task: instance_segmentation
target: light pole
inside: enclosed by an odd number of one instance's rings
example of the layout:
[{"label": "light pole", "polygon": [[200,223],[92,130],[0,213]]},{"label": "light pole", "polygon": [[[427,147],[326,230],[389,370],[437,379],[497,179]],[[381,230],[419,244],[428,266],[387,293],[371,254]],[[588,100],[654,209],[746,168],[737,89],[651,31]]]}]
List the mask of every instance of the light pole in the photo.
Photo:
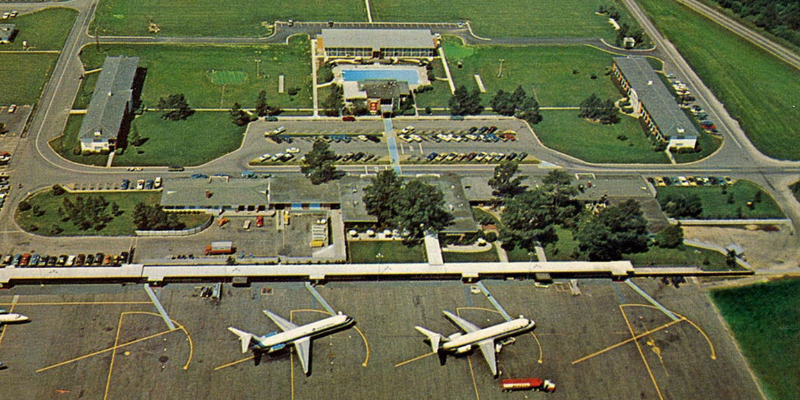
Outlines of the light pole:
[{"label": "light pole", "polygon": [[260,63],[263,61],[260,59],[255,59],[254,62],[256,63],[257,69],[257,79],[260,78]]}]

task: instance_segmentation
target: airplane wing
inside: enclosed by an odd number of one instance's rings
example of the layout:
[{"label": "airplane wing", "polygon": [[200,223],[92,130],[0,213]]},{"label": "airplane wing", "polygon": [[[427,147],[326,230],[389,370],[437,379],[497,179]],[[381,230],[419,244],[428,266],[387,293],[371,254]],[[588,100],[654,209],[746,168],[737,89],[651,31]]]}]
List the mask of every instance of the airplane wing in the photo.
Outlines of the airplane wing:
[{"label": "airplane wing", "polygon": [[308,374],[309,367],[308,366],[309,362],[310,348],[310,337],[304,337],[304,338],[293,341],[297,354],[305,374]]},{"label": "airplane wing", "polygon": [[480,328],[468,321],[450,312],[445,310],[444,313],[447,317],[467,333],[475,332],[480,330]]},{"label": "airplane wing", "polygon": [[282,329],[282,331],[285,331],[297,328],[299,327],[295,324],[267,310],[263,310],[264,314],[268,316],[272,321]]},{"label": "airplane wing", "polygon": [[480,349],[492,372],[493,376],[497,376],[497,372],[496,355],[494,341],[493,339],[488,339],[478,342]]}]

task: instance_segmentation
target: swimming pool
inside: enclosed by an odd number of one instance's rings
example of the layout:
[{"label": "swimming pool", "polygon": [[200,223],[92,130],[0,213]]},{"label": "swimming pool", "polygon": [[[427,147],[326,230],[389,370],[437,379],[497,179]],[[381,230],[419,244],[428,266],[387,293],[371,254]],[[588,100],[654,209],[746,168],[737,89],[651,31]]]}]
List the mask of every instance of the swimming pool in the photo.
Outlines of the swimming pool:
[{"label": "swimming pool", "polygon": [[417,71],[413,69],[346,69],[342,71],[342,76],[344,81],[363,81],[369,79],[394,79],[398,81],[405,81],[411,85],[416,85],[419,81],[419,76]]}]

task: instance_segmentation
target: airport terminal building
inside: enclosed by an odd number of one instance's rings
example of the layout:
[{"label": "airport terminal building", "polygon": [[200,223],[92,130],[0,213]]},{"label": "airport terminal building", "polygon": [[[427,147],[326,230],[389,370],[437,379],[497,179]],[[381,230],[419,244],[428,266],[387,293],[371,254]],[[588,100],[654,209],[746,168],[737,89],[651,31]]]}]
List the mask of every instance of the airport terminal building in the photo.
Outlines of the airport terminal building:
[{"label": "airport terminal building", "polygon": [[326,60],[333,58],[368,58],[381,59],[402,57],[407,58],[432,58],[436,56],[436,50],[439,44],[439,39],[428,29],[322,29],[322,33],[317,36],[317,48],[318,54],[323,55]]},{"label": "airport terminal building", "polygon": [[655,71],[645,57],[615,57],[612,71],[619,85],[629,98],[635,113],[641,118],[650,134],[667,143],[668,148],[694,148],[697,142],[698,132],[686,114],[681,110],[672,94],[657,75]]}]

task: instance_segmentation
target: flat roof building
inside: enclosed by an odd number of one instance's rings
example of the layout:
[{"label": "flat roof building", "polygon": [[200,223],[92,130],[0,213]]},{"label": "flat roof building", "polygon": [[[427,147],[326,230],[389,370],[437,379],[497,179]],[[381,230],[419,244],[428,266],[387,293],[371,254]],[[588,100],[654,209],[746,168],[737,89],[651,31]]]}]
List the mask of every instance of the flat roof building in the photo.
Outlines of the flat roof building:
[{"label": "flat roof building", "polygon": [[126,125],[126,120],[132,112],[133,102],[133,86],[139,59],[138,57],[116,56],[118,57],[106,57],[91,100],[79,132],[79,136],[82,152],[93,153],[106,152],[114,150],[120,133]]},{"label": "flat roof building", "polygon": [[675,98],[661,80],[645,57],[614,57],[613,72],[621,87],[630,99],[631,104],[634,108],[634,112],[640,116],[652,135],[668,143],[668,148],[695,148],[698,132],[688,117],[679,107]]},{"label": "flat roof building", "polygon": [[435,57],[439,39],[428,29],[322,29],[322,33],[317,36],[317,49],[325,58],[338,57],[353,58],[357,57],[374,58],[408,57],[421,58],[430,58]]},{"label": "flat roof building", "polygon": [[165,179],[160,203],[163,209],[169,211],[204,211],[214,213],[225,211],[265,211],[268,207],[267,189],[269,181],[261,179],[232,179],[224,177],[213,177],[209,179]]},{"label": "flat roof building", "polygon": [[400,104],[401,99],[405,98],[411,95],[408,82],[391,79],[384,80],[374,79],[368,79],[361,81],[346,81],[343,86],[344,90],[344,97],[345,101],[349,102],[362,100],[366,101],[367,109],[373,113],[392,113],[395,104]]}]

